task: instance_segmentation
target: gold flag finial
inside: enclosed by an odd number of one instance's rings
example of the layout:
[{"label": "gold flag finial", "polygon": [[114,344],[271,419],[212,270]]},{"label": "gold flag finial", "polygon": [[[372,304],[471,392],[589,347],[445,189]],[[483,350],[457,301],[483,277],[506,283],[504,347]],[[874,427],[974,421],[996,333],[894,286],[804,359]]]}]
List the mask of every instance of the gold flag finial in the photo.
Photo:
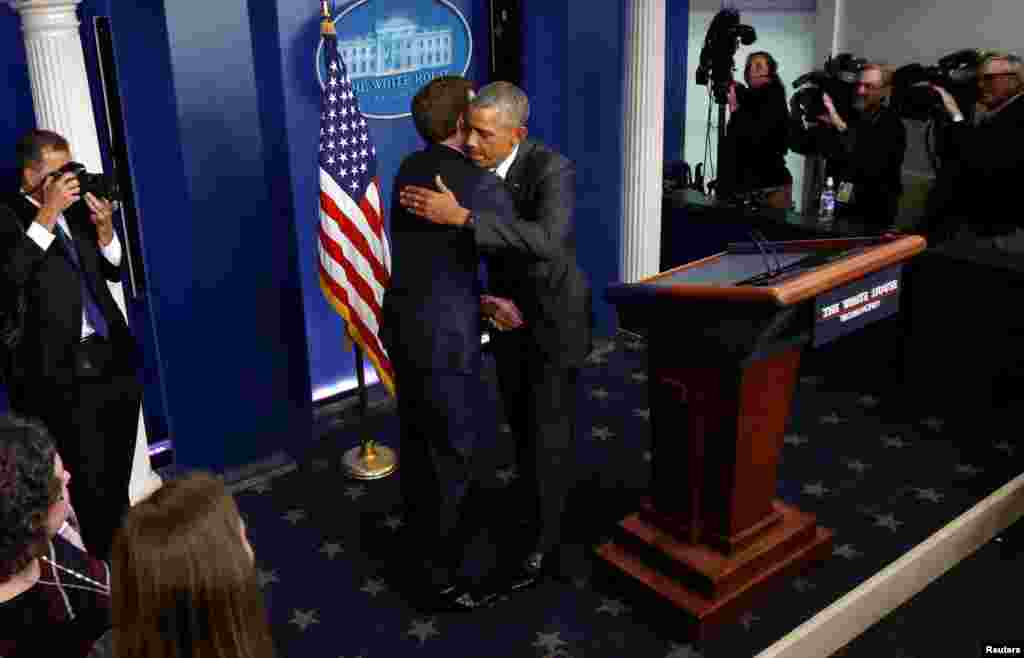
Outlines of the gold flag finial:
[{"label": "gold flag finial", "polygon": [[333,35],[336,33],[334,25],[331,19],[331,14],[328,0],[321,0],[321,36]]}]

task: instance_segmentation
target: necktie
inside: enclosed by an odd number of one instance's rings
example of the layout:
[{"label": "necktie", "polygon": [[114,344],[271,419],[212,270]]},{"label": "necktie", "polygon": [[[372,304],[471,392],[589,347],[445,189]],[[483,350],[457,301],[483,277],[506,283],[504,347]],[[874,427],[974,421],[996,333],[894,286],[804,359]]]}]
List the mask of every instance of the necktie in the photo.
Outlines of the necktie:
[{"label": "necktie", "polygon": [[88,283],[84,272],[81,266],[78,253],[72,238],[67,234],[59,223],[54,234],[57,240],[73,262],[79,275],[83,307],[87,321],[95,331],[98,336],[106,337],[108,333],[108,327],[94,295]]}]

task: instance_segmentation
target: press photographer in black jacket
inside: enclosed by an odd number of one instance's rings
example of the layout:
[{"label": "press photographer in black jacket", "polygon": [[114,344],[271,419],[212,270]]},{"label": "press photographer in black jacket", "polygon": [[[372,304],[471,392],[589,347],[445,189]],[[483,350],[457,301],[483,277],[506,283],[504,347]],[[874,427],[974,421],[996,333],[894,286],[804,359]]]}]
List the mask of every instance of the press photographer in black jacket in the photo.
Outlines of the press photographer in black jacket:
[{"label": "press photographer in black jacket", "polygon": [[850,117],[841,116],[828,94],[823,95],[827,113],[818,117],[816,123],[806,127],[800,119],[791,123],[790,146],[795,152],[811,155],[816,154],[826,157],[826,176],[834,179],[837,192],[836,214],[840,217],[854,218],[882,232],[892,226],[898,212],[899,197],[902,191],[901,172],[906,146],[906,129],[899,115],[883,102],[891,77],[879,64],[868,64],[862,68]]},{"label": "press photographer in black jacket", "polygon": [[1010,253],[1024,253],[1024,232],[1019,210],[1007,200],[1019,184],[1024,162],[1024,74],[1020,56],[1003,53],[989,53],[982,61],[978,70],[979,97],[973,120],[966,119],[954,96],[941,86],[931,85],[941,98],[950,119],[943,134],[942,164],[939,179],[948,181],[948,193],[941,204],[930,204],[934,210],[928,222],[933,226],[941,219],[947,224],[959,224],[960,230],[983,246]]},{"label": "press photographer in black jacket", "polygon": [[767,207],[789,209],[792,205],[792,177],[785,164],[787,148],[786,134],[789,117],[784,87],[778,75],[777,63],[769,53],[762,51],[748,55],[743,75],[747,86],[733,83],[727,96],[730,114],[726,135],[724,162],[720,163],[721,169],[718,191],[719,195],[761,193]]}]

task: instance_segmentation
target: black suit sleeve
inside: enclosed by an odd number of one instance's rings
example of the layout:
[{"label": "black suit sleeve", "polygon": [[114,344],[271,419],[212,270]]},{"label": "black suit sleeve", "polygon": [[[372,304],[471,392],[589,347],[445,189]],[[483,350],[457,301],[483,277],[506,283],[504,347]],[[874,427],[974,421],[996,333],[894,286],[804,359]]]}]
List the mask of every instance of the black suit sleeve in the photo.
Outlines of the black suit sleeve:
[{"label": "black suit sleeve", "polygon": [[528,243],[530,252],[539,260],[553,260],[570,238],[575,200],[575,168],[570,161],[563,159],[552,160],[543,170],[537,182],[533,200],[534,217],[520,217],[517,213],[511,216],[512,221],[504,221],[493,213],[481,212],[476,213],[476,233],[478,246],[485,252],[494,251],[514,245],[519,241]]},{"label": "black suit sleeve", "polygon": [[33,270],[43,258],[45,251],[41,248],[27,235],[15,213],[6,206],[0,204],[0,270],[2,274],[4,288],[9,291],[22,287],[27,283]]}]

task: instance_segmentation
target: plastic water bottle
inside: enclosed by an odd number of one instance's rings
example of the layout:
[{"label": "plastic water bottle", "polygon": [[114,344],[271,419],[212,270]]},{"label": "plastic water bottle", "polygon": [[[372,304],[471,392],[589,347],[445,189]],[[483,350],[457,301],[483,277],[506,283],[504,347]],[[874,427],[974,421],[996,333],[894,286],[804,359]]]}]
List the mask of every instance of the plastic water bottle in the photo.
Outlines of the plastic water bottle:
[{"label": "plastic water bottle", "polygon": [[826,181],[825,186],[821,194],[820,200],[819,221],[824,222],[830,222],[834,219],[835,213],[835,189],[833,177],[828,177]]}]

